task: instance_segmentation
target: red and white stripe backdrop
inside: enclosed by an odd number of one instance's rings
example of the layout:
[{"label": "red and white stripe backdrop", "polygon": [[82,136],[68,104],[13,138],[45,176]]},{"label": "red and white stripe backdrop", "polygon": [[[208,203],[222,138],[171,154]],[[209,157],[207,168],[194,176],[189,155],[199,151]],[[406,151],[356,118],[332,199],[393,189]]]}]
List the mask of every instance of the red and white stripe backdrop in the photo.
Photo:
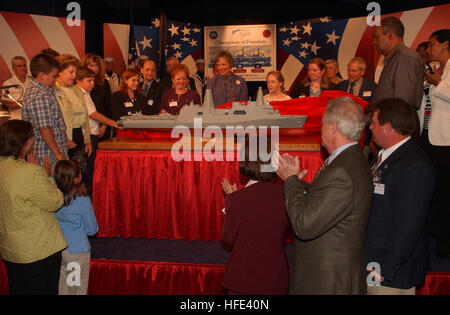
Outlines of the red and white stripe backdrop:
[{"label": "red and white stripe backdrop", "polygon": [[114,66],[114,71],[119,74],[122,74],[127,67],[128,59],[129,37],[130,25],[109,23],[103,23],[104,47],[104,57],[112,57],[115,59]]},{"label": "red and white stripe backdrop", "polygon": [[0,83],[12,76],[11,65],[11,59],[16,56],[22,56],[26,58],[29,65],[30,59],[42,49],[51,48],[61,53],[68,53],[80,58],[85,55],[85,21],[81,20],[81,26],[69,26],[65,18],[28,14],[8,12],[0,11],[0,40],[2,44],[0,46]]},{"label": "red and white stripe backdrop", "polygon": [[[378,54],[373,44],[373,28],[367,25],[366,16],[362,17],[348,19],[344,32],[341,36],[337,59],[340,66],[340,72],[345,79],[347,78],[346,67],[349,60],[356,56],[363,57],[367,63],[366,78],[377,81],[382,70],[384,57]],[[426,41],[433,32],[439,29],[450,28],[450,4],[437,6],[399,12],[383,15],[380,17],[391,16],[396,16],[401,20],[405,27],[405,34],[404,39],[405,45],[415,49],[419,43]],[[294,83],[299,81],[305,77],[307,73],[307,65],[303,65],[298,58],[293,55],[288,53],[279,47],[278,52],[278,67],[284,76],[286,89],[289,89]]]}]

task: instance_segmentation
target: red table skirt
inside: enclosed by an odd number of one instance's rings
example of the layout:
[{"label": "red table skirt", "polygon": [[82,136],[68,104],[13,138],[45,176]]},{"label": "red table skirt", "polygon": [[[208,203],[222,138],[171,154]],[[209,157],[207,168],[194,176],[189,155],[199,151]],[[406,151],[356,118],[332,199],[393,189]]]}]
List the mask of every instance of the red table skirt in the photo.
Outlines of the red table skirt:
[{"label": "red table skirt", "polygon": [[197,264],[193,263],[157,262],[129,261],[113,260],[91,259],[90,280],[88,294],[93,295],[137,295],[150,294],[154,295],[158,294],[162,295],[195,295],[199,294],[216,295],[224,294],[222,287],[222,281],[226,266],[222,265]]},{"label": "red table skirt", "polygon": [[[170,151],[98,150],[95,168],[93,193],[93,204],[99,228],[98,237],[111,237],[120,236],[125,238],[136,237],[162,239],[183,239],[188,240],[217,241],[221,240],[221,229],[223,217],[224,199],[221,182],[224,177],[232,183],[238,183],[238,187],[243,187],[246,183],[246,179],[241,177],[238,166],[238,161],[188,161],[175,162],[171,157]],[[301,162],[301,169],[308,169],[305,180],[310,182],[322,163],[322,159],[319,152],[291,152],[292,155],[299,155]]]},{"label": "red table skirt", "polygon": [[[91,259],[90,278],[88,294],[92,295],[107,294],[121,295],[130,294],[201,294],[218,295],[223,294],[222,283],[226,265],[214,265],[189,263],[155,262],[113,260]],[[416,289],[416,295],[450,295],[450,273],[440,272],[428,272],[425,284]],[[0,295],[8,294],[9,290],[5,265],[0,261]]]}]

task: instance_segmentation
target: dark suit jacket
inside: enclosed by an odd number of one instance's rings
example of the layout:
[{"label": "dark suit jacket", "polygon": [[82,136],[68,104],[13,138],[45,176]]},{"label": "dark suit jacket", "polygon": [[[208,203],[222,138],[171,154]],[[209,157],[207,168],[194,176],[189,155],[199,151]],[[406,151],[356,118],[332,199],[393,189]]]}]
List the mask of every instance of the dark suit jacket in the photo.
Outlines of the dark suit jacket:
[{"label": "dark suit jacket", "polygon": [[[122,94],[119,90],[112,95],[111,100],[111,110],[112,114],[111,115],[113,120],[119,120],[123,116],[127,116],[129,112],[134,113],[141,111],[145,115],[150,115],[150,106],[147,106],[146,98],[142,95],[138,95],[135,101],[131,102],[131,101],[128,95]],[[126,107],[125,104],[127,102],[132,103],[132,107]]]},{"label": "dark suit jacket", "polygon": [[282,186],[274,182],[259,182],[247,187],[236,191],[226,197],[226,213],[222,230],[222,238],[223,242],[234,245],[223,281],[223,286],[231,290],[244,294],[288,294],[289,272],[284,241],[288,231],[289,225],[286,213]]},{"label": "dark suit jacket", "polygon": [[365,246],[366,258],[366,263],[373,262],[379,263],[381,267],[381,274],[386,280],[381,285],[396,288],[407,289],[424,282],[426,273],[426,250],[425,223],[434,186],[435,176],[433,168],[428,158],[416,142],[410,139],[391,154],[378,168],[384,188],[384,195],[374,193]]},{"label": "dark suit jacket", "polygon": [[[375,90],[377,86],[375,82],[362,78],[362,82],[361,87],[357,96],[367,101],[370,101]],[[348,89],[350,82],[349,80],[344,80],[338,84],[338,88],[341,90],[346,92]],[[369,93],[370,91],[370,96],[368,95]],[[366,94],[366,96],[363,95]]]},{"label": "dark suit jacket", "polygon": [[91,98],[95,105],[97,112],[98,112],[105,116],[109,118],[111,118],[111,89],[109,84],[107,80],[105,78],[104,84],[101,86],[97,84],[96,83],[93,89],[90,93]]},{"label": "dark suit jacket", "polygon": [[[150,115],[156,115],[160,113],[161,107],[161,97],[164,91],[164,87],[159,83],[155,80],[154,79],[148,91],[147,95],[144,95],[146,99],[146,103],[147,105],[150,109]],[[142,91],[143,82],[139,84]]]},{"label": "dark suit jacket", "polygon": [[[301,82],[297,82],[294,86],[290,95],[293,98],[305,97],[309,97],[310,95],[310,84],[305,84]],[[330,83],[328,88],[323,88],[323,90],[338,90],[338,86],[333,83]]]},{"label": "dark suit jacket", "polygon": [[291,176],[284,182],[284,188],[287,211],[296,236],[295,240],[294,263],[290,281],[290,294],[366,294],[366,275],[364,261],[364,243],[373,188],[371,173],[367,162],[359,146],[353,145],[342,152],[319,174],[312,184],[299,180],[297,176]]}]

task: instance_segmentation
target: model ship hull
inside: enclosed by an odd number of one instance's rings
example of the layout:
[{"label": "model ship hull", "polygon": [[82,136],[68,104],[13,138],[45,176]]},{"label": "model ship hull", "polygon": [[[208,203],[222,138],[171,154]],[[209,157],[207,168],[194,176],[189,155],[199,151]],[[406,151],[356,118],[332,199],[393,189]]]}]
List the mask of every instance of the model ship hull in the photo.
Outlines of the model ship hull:
[{"label": "model ship hull", "polygon": [[197,119],[197,123],[193,118],[191,121],[180,121],[176,119],[155,119],[151,116],[142,116],[140,117],[126,116],[121,118],[121,123],[124,128],[155,129],[172,129],[176,127],[186,127],[190,129],[200,129],[218,127],[222,129],[231,128],[236,128],[241,127],[245,128],[253,126],[257,128],[264,127],[270,128],[273,127],[277,127],[281,129],[285,129],[302,128],[307,116],[285,116],[281,118],[268,119],[266,118],[250,120],[248,119],[234,121],[230,122],[225,119],[221,120],[204,119],[200,116],[197,118],[202,118],[200,123]]},{"label": "model ship hull", "polygon": [[121,117],[120,124],[125,128],[154,129],[172,129],[176,127],[194,129],[201,129],[218,127],[222,129],[243,127],[244,128],[253,127],[258,128],[265,127],[269,128],[274,127],[281,129],[296,129],[302,128],[308,116],[294,115],[280,115],[278,111],[273,109],[270,105],[266,106],[257,106],[251,103],[247,106],[236,103],[231,108],[221,109],[206,108],[195,105],[184,106],[180,111],[180,115],[176,116],[166,114],[162,114],[154,116],[134,115]]}]

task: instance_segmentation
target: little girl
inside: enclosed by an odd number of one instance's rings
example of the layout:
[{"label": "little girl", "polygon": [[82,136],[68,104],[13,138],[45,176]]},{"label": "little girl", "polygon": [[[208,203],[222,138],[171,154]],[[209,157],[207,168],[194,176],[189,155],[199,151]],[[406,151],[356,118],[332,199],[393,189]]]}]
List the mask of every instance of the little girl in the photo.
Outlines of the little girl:
[{"label": "little girl", "polygon": [[80,188],[82,176],[79,164],[73,160],[61,160],[56,163],[54,171],[54,177],[58,187],[64,196],[64,203],[61,209],[55,213],[69,247],[62,252],[62,260],[59,285],[59,295],[87,295],[89,278],[90,256],[91,247],[87,235],[92,236],[98,232],[98,227],[90,198],[86,195],[88,194]]}]

